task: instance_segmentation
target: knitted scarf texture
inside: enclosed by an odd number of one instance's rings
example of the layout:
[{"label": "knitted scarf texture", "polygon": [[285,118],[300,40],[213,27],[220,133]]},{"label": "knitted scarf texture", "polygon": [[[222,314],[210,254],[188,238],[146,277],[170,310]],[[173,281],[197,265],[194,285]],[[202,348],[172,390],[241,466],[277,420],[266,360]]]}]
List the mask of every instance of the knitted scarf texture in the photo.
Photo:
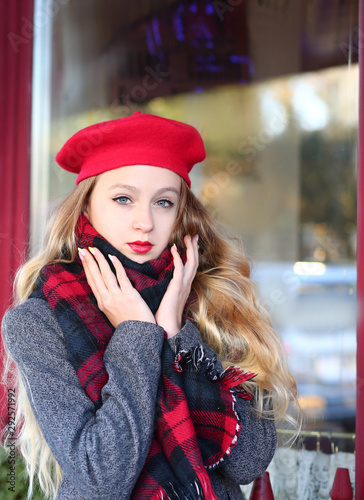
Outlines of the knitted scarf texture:
[{"label": "knitted scarf texture", "polygon": [[[213,491],[207,469],[214,469],[228,456],[236,443],[241,429],[241,423],[235,408],[236,396],[250,400],[251,396],[239,385],[255,376],[234,366],[219,372],[216,368],[216,357],[210,358],[206,355],[203,345],[198,345],[189,351],[179,351],[176,356],[165,339],[161,356],[161,373],[156,402],[154,435],[147,459],[131,496],[132,500],[158,499],[183,500],[218,499]],[[104,352],[115,330],[104,314],[98,309],[96,300],[88,284],[81,262],[78,257],[73,263],[51,263],[43,268],[35,290],[31,296],[47,300],[59,322],[63,332],[69,357],[86,393],[95,404],[95,410],[101,406],[101,390],[109,379],[103,363]],[[139,292],[155,315],[173,274],[173,259],[170,251],[167,247],[159,258],[140,264],[129,259],[114,248],[96,231],[85,216],[81,215],[77,228],[77,244],[79,248],[96,247],[106,256],[111,253],[121,261],[132,284]],[[187,318],[188,301],[183,318]]]}]

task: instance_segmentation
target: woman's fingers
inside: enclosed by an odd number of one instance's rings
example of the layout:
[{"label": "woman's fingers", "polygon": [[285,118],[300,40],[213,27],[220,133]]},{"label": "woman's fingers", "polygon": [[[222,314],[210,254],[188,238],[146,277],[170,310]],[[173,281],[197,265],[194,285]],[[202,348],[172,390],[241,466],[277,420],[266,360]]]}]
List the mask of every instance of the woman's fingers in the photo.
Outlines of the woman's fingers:
[{"label": "woman's fingers", "polygon": [[106,287],[107,291],[115,291],[119,289],[119,287],[116,278],[111,269],[109,264],[106,260],[101,251],[96,248],[91,248],[90,246],[89,251],[94,258],[89,258],[89,265],[93,272],[96,284],[100,286],[100,290],[104,291]]},{"label": "woman's fingers", "polygon": [[197,244],[198,239],[197,235],[191,238],[190,236],[185,236],[184,240],[186,247],[186,256],[187,258],[185,266],[185,276],[186,280],[192,282],[195,276],[198,266],[199,262],[198,251],[198,242]]},{"label": "woman's fingers", "polygon": [[83,264],[89,284],[93,286],[99,294],[106,290],[113,293],[127,290],[133,288],[122,264],[118,258],[112,255],[108,255],[116,270],[116,278],[112,270],[109,263],[101,252],[101,251],[96,248],[89,248],[88,251],[85,249],[81,250],[83,258]]},{"label": "woman's fingers", "polygon": [[174,267],[173,277],[169,285],[155,316],[157,323],[163,327],[170,338],[175,335],[181,330],[183,312],[186,302],[191,290],[192,283],[196,273],[198,265],[198,258],[197,237],[192,238],[186,235],[184,239],[186,247],[186,255],[187,259],[184,265],[175,245],[170,249],[173,257]]},{"label": "woman's fingers", "polygon": [[95,248],[89,248],[89,250],[92,254],[99,267],[100,272],[105,284],[106,288],[110,291],[114,292],[118,290],[126,291],[127,288],[132,287],[128,277],[122,264],[119,259],[112,255],[108,255],[109,259],[113,264],[115,268],[116,272],[116,278],[112,271],[109,263],[103,255],[99,249]]},{"label": "woman's fingers", "polygon": [[175,244],[171,247],[171,251],[173,259],[174,267],[174,271],[173,276],[174,278],[183,279],[184,267],[182,260],[177,249],[177,247]]},{"label": "woman's fingers", "polygon": [[98,289],[95,283],[91,272],[88,267],[88,265],[85,258],[83,263],[83,267],[84,269],[87,282],[91,289],[98,303],[100,300],[100,295],[98,291]]},{"label": "woman's fingers", "polygon": [[118,258],[112,255],[109,255],[109,259],[113,264],[116,271],[117,280],[120,286],[120,287],[123,291],[127,291],[131,287],[132,289],[132,286],[124,268],[122,264]]},{"label": "woman's fingers", "polygon": [[186,248],[186,262],[184,265],[175,245],[172,246],[171,251],[174,260],[174,264],[175,270],[174,269],[173,279],[181,283],[181,286],[185,286],[190,287],[194,278],[195,277],[199,262],[198,251],[198,239],[197,235],[192,238],[186,234],[184,241]]},{"label": "woman's fingers", "polygon": [[104,281],[102,278],[98,265],[90,253],[90,252],[85,249],[79,249],[80,258],[82,262],[86,277],[87,281],[93,292],[97,300],[99,300],[101,294],[106,288]]},{"label": "woman's fingers", "polygon": [[194,243],[194,249],[196,261],[196,270],[197,270],[199,263],[199,247],[198,243],[199,239],[199,234],[195,235],[193,239]]},{"label": "woman's fingers", "polygon": [[136,289],[134,289],[120,261],[114,256],[108,256],[115,268],[117,276],[115,276],[108,261],[97,248],[92,248],[88,251],[84,249],[79,251],[82,262],[84,267],[87,280],[95,296],[99,308],[108,318],[111,323],[115,328],[123,321],[132,320],[147,321],[155,324],[155,318],[148,306]]},{"label": "woman's fingers", "polygon": [[186,247],[186,255],[187,259],[184,265],[175,244],[171,248],[174,265],[173,279],[172,280],[169,287],[170,291],[174,290],[175,292],[185,294],[185,293],[189,294],[194,277],[195,277],[198,266],[198,253],[197,242],[198,238],[195,237],[185,236],[184,240]]}]

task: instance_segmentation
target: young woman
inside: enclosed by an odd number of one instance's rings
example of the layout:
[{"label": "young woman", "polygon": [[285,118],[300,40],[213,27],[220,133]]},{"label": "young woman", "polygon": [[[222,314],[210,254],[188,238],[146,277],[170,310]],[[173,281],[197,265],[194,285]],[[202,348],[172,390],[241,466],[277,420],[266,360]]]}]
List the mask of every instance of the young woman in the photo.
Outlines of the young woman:
[{"label": "young woman", "polygon": [[62,500],[181,499],[242,499],[239,484],[247,484],[263,473],[273,456],[276,445],[275,419],[285,418],[289,403],[296,400],[296,385],[287,370],[284,351],[265,311],[258,305],[248,263],[241,249],[229,241],[190,190],[189,171],[206,156],[198,130],[180,122],[138,112],[131,116],[87,127],[73,136],[56,156],[61,167],[78,174],[76,187],[52,215],[42,252],[23,266],[16,279],[19,304],[5,315],[2,325],[9,361],[15,361],[18,441],[29,471],[31,496],[34,475],[46,496]]}]

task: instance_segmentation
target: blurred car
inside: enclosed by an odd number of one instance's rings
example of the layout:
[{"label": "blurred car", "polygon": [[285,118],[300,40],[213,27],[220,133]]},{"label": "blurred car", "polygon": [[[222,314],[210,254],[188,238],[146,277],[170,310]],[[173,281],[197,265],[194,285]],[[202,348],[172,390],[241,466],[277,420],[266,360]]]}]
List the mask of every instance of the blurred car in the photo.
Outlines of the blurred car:
[{"label": "blurred car", "polygon": [[355,419],[356,405],[356,269],[354,265],[341,266],[329,265],[316,262],[276,263],[258,262],[251,276],[259,286],[261,301],[271,315],[274,327],[282,338],[288,355],[289,367],[297,382],[301,402],[307,419],[316,419],[348,421]]}]

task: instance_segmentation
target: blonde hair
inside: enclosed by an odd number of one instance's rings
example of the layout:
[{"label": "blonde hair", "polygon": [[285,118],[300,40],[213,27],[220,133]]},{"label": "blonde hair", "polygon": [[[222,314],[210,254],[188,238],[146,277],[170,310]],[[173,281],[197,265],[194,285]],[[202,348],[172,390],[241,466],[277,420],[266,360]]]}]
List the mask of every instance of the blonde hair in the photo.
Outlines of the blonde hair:
[{"label": "blonde hair", "polygon": [[[190,307],[190,313],[198,326],[204,340],[217,354],[224,367],[238,365],[244,370],[258,374],[253,380],[244,384],[245,388],[255,395],[255,409],[260,417],[272,417],[278,420],[285,419],[298,429],[301,425],[296,383],[288,370],[285,352],[280,338],[273,328],[269,314],[259,303],[257,286],[250,278],[251,269],[240,240],[229,235],[226,229],[221,226],[188,188],[186,184],[182,183],[180,206],[189,208],[179,210],[174,230],[172,232],[173,240],[179,249],[184,246],[183,239],[185,234],[199,234],[199,266],[192,286],[198,298]],[[296,417],[286,414],[291,402],[296,410]],[[274,405],[268,405],[270,399]]]},{"label": "blonde hair", "polygon": [[[79,183],[69,195],[59,204],[49,220],[41,252],[36,256],[27,262],[18,270],[15,281],[14,294],[16,298],[14,306],[25,302],[34,289],[42,268],[51,262],[71,262],[75,259],[77,250],[75,236],[75,231],[79,217],[88,200],[96,181],[96,177],[91,177]],[[34,476],[38,478],[39,485],[46,498],[56,499],[63,475],[61,468],[55,459],[37,423],[26,392],[25,383],[17,368],[12,360],[10,352],[4,343],[5,355],[4,383],[16,387],[16,416],[15,427],[18,431],[17,444],[20,448],[29,478],[29,485],[27,498],[31,499],[34,486]]]},{"label": "blonde hair", "polygon": [[[255,410],[260,417],[289,420],[298,430],[300,426],[299,412],[295,418],[287,413],[290,402],[298,409],[296,385],[287,368],[286,357],[279,337],[272,327],[269,316],[259,304],[256,287],[250,277],[250,266],[238,239],[231,240],[182,180],[176,222],[171,234],[170,244],[176,243],[178,249],[184,249],[183,236],[199,234],[200,257],[198,270],[192,286],[197,298],[190,307],[190,315],[200,330],[204,341],[216,352],[224,367],[235,365],[258,374],[253,380],[243,385],[256,396]],[[17,303],[24,302],[35,288],[35,284],[42,268],[51,262],[73,262],[77,252],[75,233],[78,219],[88,200],[96,181],[97,177],[91,177],[80,182],[58,207],[50,219],[42,251],[19,269],[16,280]],[[47,498],[56,498],[63,474],[39,428],[30,405],[23,382],[17,369],[13,364],[13,372],[18,389],[16,417],[20,430],[18,441],[26,465],[30,480],[27,499],[31,498],[34,483],[33,478],[37,476],[40,487]],[[11,355],[6,348],[6,373],[10,373]]]}]

